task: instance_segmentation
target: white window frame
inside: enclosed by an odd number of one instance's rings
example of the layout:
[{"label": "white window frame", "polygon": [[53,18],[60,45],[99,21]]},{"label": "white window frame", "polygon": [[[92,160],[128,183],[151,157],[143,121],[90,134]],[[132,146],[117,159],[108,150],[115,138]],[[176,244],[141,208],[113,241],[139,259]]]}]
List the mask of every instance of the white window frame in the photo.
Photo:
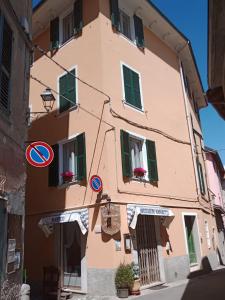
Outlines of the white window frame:
[{"label": "white window frame", "polygon": [[59,148],[59,174],[58,172],[59,180],[59,186],[70,185],[75,183],[79,181],[75,178],[72,182],[66,183],[64,183],[61,175],[63,172],[63,145],[64,145],[73,141],[76,140],[77,136],[78,136],[82,133],[78,133],[76,134],[71,136],[66,139],[64,139],[58,142]]},{"label": "white window frame", "polygon": [[[182,212],[182,218],[184,234],[185,244],[186,254],[189,258],[189,252],[188,248],[187,237],[185,223],[185,216],[193,216],[195,217],[197,232],[198,236],[198,240],[200,251],[200,255],[202,258],[202,249],[201,245],[200,234],[198,220],[198,214],[194,212]],[[199,269],[200,267],[199,260],[198,262],[198,257],[197,257],[197,261],[196,265],[192,266],[190,266],[191,271],[194,271]],[[195,254],[197,255],[197,253]]]},{"label": "white window frame", "polygon": [[[146,171],[145,176],[144,175],[143,180],[149,180],[148,167],[147,156],[147,152],[146,141],[147,139],[143,136],[137,134],[129,131],[125,131],[128,133],[129,133],[129,137],[140,140],[143,142],[142,150],[143,162],[143,167]],[[136,179],[133,175],[132,178],[134,180]],[[130,144],[130,141],[129,142]],[[133,173],[133,170],[132,171]]]},{"label": "white window frame", "polygon": [[63,42],[63,19],[71,13],[73,13],[73,6],[71,6],[60,15],[59,16],[59,48],[71,41],[73,39],[74,35],[72,35],[72,37],[67,40],[68,41]]},{"label": "white window frame", "polygon": [[208,248],[209,249],[211,249],[211,244],[210,235],[208,221],[206,220],[204,221],[205,235]]},{"label": "white window frame", "polygon": [[[124,2],[123,0],[119,0],[119,11],[121,11],[123,12],[130,17],[130,23],[131,39],[130,39],[121,32],[119,33],[121,36],[122,37],[128,41],[132,44],[136,46],[135,29],[134,25],[134,21],[133,16],[134,16],[134,12],[132,8],[126,5],[125,7]],[[121,26],[121,23],[120,24]]]},{"label": "white window frame", "polygon": [[[78,81],[75,77],[74,79],[75,81],[76,95],[76,105],[75,105],[71,107],[67,110],[62,112],[60,112],[60,94],[59,96],[60,90],[60,78],[67,74],[67,72],[64,72],[58,76],[57,79],[57,92],[58,92],[56,104],[57,104],[57,115],[63,115],[77,108],[79,102],[78,95]],[[79,66],[75,65],[68,69],[68,71],[76,70],[75,71],[75,76],[78,77],[78,67]]]},{"label": "white window frame", "polygon": [[[122,101],[124,105],[134,110],[139,112],[144,113],[144,104],[142,88],[142,84],[141,73],[139,72],[135,69],[122,61],[120,63],[121,74],[122,90]],[[140,93],[142,109],[138,108],[131,104],[127,102],[126,101],[125,94],[124,81],[124,77],[123,66],[125,66],[131,70],[139,75],[139,81]]]}]

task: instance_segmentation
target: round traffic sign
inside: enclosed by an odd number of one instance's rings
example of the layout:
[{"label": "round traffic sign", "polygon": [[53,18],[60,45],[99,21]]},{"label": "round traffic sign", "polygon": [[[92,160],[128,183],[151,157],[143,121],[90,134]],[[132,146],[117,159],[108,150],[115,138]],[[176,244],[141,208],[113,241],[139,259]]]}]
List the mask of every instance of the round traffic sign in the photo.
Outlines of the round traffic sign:
[{"label": "round traffic sign", "polygon": [[90,180],[90,185],[93,191],[98,192],[102,191],[103,187],[103,184],[101,178],[97,175],[93,175]]},{"label": "round traffic sign", "polygon": [[52,148],[47,143],[40,141],[36,141],[38,142],[34,142],[29,145],[26,150],[26,158],[29,163],[33,166],[38,167],[45,167],[49,165],[52,161],[54,157],[54,152]]}]

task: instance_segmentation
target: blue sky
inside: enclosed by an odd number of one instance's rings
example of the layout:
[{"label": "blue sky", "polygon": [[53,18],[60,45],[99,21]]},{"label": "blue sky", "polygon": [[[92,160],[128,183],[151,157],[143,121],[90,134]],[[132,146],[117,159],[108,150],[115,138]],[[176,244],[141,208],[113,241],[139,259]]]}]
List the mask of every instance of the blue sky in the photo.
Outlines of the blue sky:
[{"label": "blue sky", "polygon": [[[208,0],[151,0],[171,21],[191,42],[193,48],[205,91],[207,90],[207,4]],[[217,113],[211,105],[200,111],[202,127],[204,139],[206,145],[217,150],[225,149],[225,122]],[[225,165],[225,150],[223,151],[219,151],[219,153],[224,165]],[[33,0],[33,5],[37,5],[41,0]]]}]

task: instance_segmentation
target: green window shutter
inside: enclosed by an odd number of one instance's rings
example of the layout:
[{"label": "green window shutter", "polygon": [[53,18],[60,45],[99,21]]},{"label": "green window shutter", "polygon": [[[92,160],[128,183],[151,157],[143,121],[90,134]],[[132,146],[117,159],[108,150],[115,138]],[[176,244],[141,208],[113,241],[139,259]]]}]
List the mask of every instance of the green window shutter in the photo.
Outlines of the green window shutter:
[{"label": "green window shutter", "polygon": [[133,96],[134,98],[135,106],[141,109],[142,109],[141,100],[140,87],[140,83],[139,76],[136,72],[132,72],[132,76],[133,90]]},{"label": "green window shutter", "polygon": [[144,48],[144,31],[142,19],[135,15],[134,16],[134,20],[135,34],[136,42],[138,47],[143,48]]},{"label": "green window shutter", "polygon": [[123,70],[124,84],[125,98],[126,102],[136,107],[141,109],[142,107],[141,102],[140,85],[140,81],[138,73],[135,72],[130,69],[124,65],[123,66]]},{"label": "green window shutter", "polygon": [[86,179],[86,152],[85,137],[85,133],[81,133],[77,138],[77,179],[81,181],[82,180]]},{"label": "green window shutter", "polygon": [[83,24],[83,1],[81,0],[76,0],[74,4],[74,8],[73,12],[74,16],[74,34],[77,35],[81,33],[82,32]]},{"label": "green window shutter", "polygon": [[199,180],[200,186],[201,195],[202,193],[204,196],[205,192],[205,185],[203,173],[202,167],[201,163],[197,160],[197,166]]},{"label": "green window shutter", "polygon": [[147,156],[148,168],[149,180],[152,181],[158,181],[158,173],[157,164],[156,151],[155,142],[148,140],[146,140]]},{"label": "green window shutter", "polygon": [[50,35],[51,49],[57,49],[59,46],[59,17],[54,18],[56,19],[51,20],[50,25]]},{"label": "green window shutter", "polygon": [[131,157],[130,149],[129,134],[126,132],[122,130],[121,131],[120,133],[121,137],[121,147],[122,165],[123,177],[132,177]]},{"label": "green window shutter", "polygon": [[120,16],[119,9],[118,0],[110,0],[110,10],[112,25],[112,26],[117,29],[116,30],[120,31]]},{"label": "green window shutter", "polygon": [[0,28],[2,28],[2,30],[0,30],[0,107],[9,114],[9,99],[10,87],[11,67],[12,53],[13,37],[13,33],[11,29],[3,16],[1,16],[0,21]]},{"label": "green window shutter", "polygon": [[57,186],[58,186],[59,180],[59,146],[60,145],[56,144],[52,146],[52,148],[54,152],[54,158],[52,162],[49,166],[49,171],[48,184],[50,187]]},{"label": "green window shutter", "polygon": [[[61,77],[60,76],[59,83],[60,103],[60,106],[59,111],[61,112],[65,111],[74,105],[76,105],[76,80],[74,76],[75,76],[75,69],[69,72],[73,73],[71,74],[67,74]],[[66,97],[67,99],[63,98]],[[69,99],[70,101],[66,100]]]}]

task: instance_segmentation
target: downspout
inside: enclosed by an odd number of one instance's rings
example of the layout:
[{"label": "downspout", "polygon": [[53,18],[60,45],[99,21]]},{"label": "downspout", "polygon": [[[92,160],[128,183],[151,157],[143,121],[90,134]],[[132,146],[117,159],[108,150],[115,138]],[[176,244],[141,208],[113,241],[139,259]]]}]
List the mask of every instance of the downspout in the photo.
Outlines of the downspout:
[{"label": "downspout", "polygon": [[[196,161],[195,145],[193,133],[193,128],[192,128],[190,112],[188,105],[189,100],[187,97],[186,91],[184,83],[184,76],[182,68],[180,56],[179,58],[179,62],[180,72],[182,87],[184,101],[185,107],[185,112],[187,121],[188,129],[191,145],[192,158],[193,162],[195,177],[196,186],[197,196],[201,195],[200,194],[200,188],[198,178],[197,164]],[[182,53],[181,52],[189,43],[187,43],[178,54]]]}]

